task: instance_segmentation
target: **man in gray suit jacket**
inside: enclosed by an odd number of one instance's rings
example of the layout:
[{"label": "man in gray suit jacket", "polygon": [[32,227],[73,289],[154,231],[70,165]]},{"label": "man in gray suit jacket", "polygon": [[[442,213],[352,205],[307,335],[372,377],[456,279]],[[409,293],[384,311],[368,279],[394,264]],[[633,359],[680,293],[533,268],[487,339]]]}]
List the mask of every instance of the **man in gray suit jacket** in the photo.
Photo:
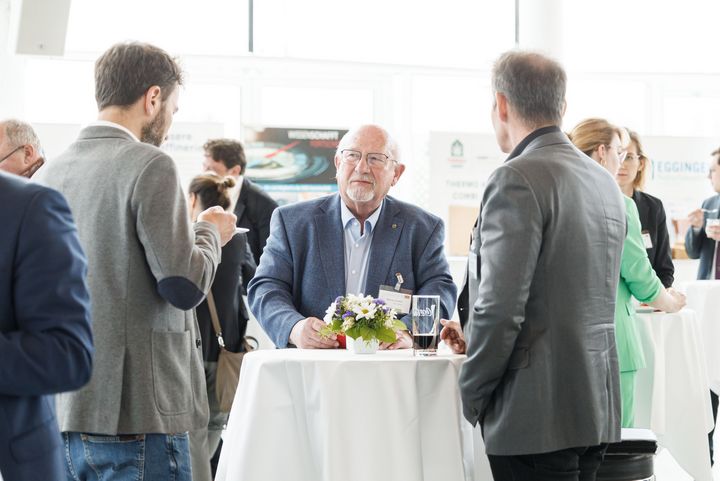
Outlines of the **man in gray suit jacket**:
[{"label": "man in gray suit jacket", "polygon": [[[336,297],[348,293],[378,296],[380,285],[395,286],[401,278],[403,287],[417,294],[435,294],[441,296],[441,314],[446,317],[453,311],[456,291],[443,250],[444,228],[441,220],[419,208],[387,196],[388,191],[399,179],[405,168],[399,161],[396,143],[384,129],[372,124],[349,131],[340,141],[335,158],[339,194],[281,207],[273,212],[269,238],[254,278],[250,283],[248,299],[253,313],[278,348],[291,344],[301,348],[331,348],[339,346],[335,337],[323,338],[318,332],[325,324],[322,320],[326,310]],[[398,341],[387,347],[391,349],[412,347],[411,337],[404,331]]]},{"label": "man in gray suit jacket", "polygon": [[[593,480],[607,444],[620,440],[619,370],[614,335],[614,311],[622,247],[625,234],[625,214],[620,192],[613,178],[602,167],[574,147],[559,127],[565,107],[566,76],[560,64],[538,54],[515,51],[502,55],[493,69],[494,104],[492,117],[498,143],[510,158],[490,176],[483,196],[479,220],[473,234],[468,271],[470,309],[466,331],[468,358],[461,371],[460,383],[465,415],[472,424],[481,423],[494,480]],[[455,322],[442,333],[452,347],[462,348]]]},{"label": "man in gray suit jacket", "polygon": [[202,301],[210,287],[224,245],[234,233],[235,216],[217,207],[201,213],[196,224],[190,226],[185,199],[173,160],[157,147],[166,137],[175,112],[182,73],[175,61],[163,50],[144,43],[117,44],[102,55],[95,65],[96,95],[100,120],[82,130],[77,141],[37,174],[39,179],[65,194],[77,223],[80,239],[87,254],[96,356],[94,370],[89,384],[81,390],[58,397],[58,422],[64,434],[68,479],[138,479],[191,481],[187,432],[206,426],[208,414],[200,336],[192,308]]}]

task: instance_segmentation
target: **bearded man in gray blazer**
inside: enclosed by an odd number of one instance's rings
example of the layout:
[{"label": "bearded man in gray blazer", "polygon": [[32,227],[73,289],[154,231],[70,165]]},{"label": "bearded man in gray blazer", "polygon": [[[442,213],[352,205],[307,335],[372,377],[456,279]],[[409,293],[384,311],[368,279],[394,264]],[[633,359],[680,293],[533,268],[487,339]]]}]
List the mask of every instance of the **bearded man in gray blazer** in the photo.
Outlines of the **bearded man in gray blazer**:
[{"label": "bearded man in gray blazer", "polygon": [[[614,311],[622,247],[626,229],[623,201],[614,179],[598,164],[576,149],[559,128],[565,108],[566,75],[559,63],[538,54],[516,51],[503,54],[494,66],[492,82],[495,99],[492,117],[500,149],[510,154],[508,160],[491,175],[483,195],[480,214],[471,245],[468,277],[470,310],[465,334],[468,358],[461,369],[460,384],[465,416],[472,424],[481,423],[494,480],[594,480],[608,442],[620,441],[619,369],[614,334]],[[458,323],[444,321],[442,336],[457,352],[465,348]]]},{"label": "bearded man in gray blazer", "polygon": [[224,245],[234,233],[235,216],[215,207],[201,213],[196,224],[190,226],[185,199],[173,160],[157,147],[165,139],[175,113],[183,74],[173,58],[161,49],[144,43],[115,44],[95,64],[96,97],[100,119],[82,130],[76,142],[38,173],[38,179],[64,193],[77,223],[80,239],[88,258],[88,277],[97,357],[89,385],[78,391],[58,397],[58,421],[64,437],[68,479],[171,480],[191,481],[187,432],[206,426],[208,414],[200,336],[192,308],[201,302],[209,289]]}]

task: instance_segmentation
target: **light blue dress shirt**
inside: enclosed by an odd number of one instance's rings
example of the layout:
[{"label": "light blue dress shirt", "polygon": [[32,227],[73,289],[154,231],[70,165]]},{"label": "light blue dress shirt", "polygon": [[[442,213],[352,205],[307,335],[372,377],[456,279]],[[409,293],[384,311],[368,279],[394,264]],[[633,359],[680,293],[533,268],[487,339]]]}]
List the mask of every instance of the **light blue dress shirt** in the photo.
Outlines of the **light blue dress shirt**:
[{"label": "light blue dress shirt", "polygon": [[365,222],[364,231],[361,236],[360,229],[360,223],[354,216],[344,202],[340,202],[341,206],[341,218],[344,231],[345,271],[345,294],[364,294],[368,268],[370,248],[375,227],[384,203],[384,201]]}]

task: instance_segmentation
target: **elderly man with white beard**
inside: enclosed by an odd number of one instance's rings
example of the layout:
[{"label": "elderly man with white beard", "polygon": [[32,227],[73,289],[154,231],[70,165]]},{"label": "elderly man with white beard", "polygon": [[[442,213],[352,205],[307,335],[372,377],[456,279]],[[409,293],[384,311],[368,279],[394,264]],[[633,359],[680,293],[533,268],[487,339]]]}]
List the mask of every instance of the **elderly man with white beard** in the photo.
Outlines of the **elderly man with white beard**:
[{"label": "elderly man with white beard", "polygon": [[[335,336],[324,337],[320,334],[326,309],[337,297],[349,294],[379,295],[381,286],[401,286],[415,294],[440,295],[442,318],[451,315],[455,307],[456,290],[444,252],[444,226],[442,220],[418,207],[398,200],[386,194],[398,182],[406,167],[400,161],[397,144],[387,131],[377,125],[364,125],[350,131],[340,140],[335,157],[339,193],[333,195],[281,207],[273,212],[269,238],[254,278],[249,285],[248,299],[252,312],[277,347],[320,348],[334,348],[339,346]],[[395,343],[380,347],[391,349],[412,347],[412,338],[404,330]]]}]

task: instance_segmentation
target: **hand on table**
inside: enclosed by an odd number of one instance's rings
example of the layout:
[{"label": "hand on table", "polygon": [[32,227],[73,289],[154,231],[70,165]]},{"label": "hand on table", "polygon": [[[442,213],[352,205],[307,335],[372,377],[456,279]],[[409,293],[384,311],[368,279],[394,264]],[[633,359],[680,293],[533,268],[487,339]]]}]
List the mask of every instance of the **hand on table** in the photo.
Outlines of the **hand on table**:
[{"label": "hand on table", "polygon": [[397,339],[394,343],[390,343],[384,342],[380,343],[379,349],[386,349],[391,350],[411,348],[413,343],[412,338],[408,331],[403,330],[403,331],[396,331]]},{"label": "hand on table", "polygon": [[304,349],[326,349],[339,347],[336,334],[332,333],[327,337],[321,336],[320,331],[327,324],[323,321],[314,317],[309,317],[298,322],[294,325],[291,331],[289,341],[297,347]]},{"label": "hand on table", "polygon": [[666,290],[674,302],[674,310],[667,310],[667,312],[676,312],[682,309],[686,304],[686,296],[682,293],[678,291],[671,287]]},{"label": "hand on table", "polygon": [[464,354],[466,351],[466,345],[463,333],[459,322],[443,319],[440,320],[443,327],[440,333],[440,337],[450,348],[455,354]]}]

